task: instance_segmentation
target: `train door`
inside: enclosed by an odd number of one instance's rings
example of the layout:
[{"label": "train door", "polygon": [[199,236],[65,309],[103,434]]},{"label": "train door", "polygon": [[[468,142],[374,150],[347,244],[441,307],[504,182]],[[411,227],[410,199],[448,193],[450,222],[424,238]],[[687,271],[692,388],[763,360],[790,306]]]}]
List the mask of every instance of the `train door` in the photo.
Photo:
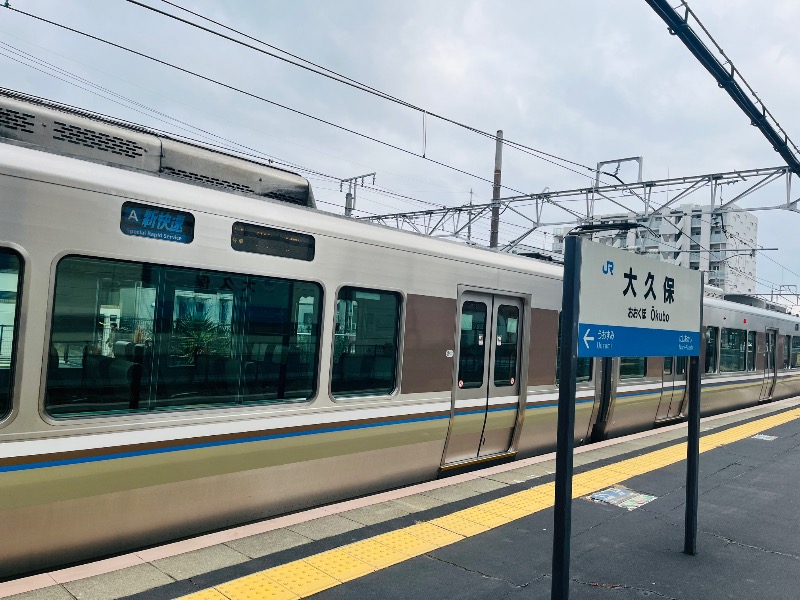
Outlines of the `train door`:
[{"label": "train door", "polygon": [[675,371],[675,357],[664,357],[663,367],[661,399],[656,414],[656,421],[660,421],[669,418],[669,411],[673,395]]},{"label": "train door", "polygon": [[445,465],[473,460],[486,456],[505,453],[510,450],[521,414],[520,374],[523,362],[522,344],[524,327],[524,304],[521,298],[487,293],[463,292],[460,301],[458,340],[455,361],[455,384],[453,390],[450,428],[443,463]]},{"label": "train door", "polygon": [[606,438],[605,429],[610,417],[615,400],[618,381],[618,369],[617,360],[612,358],[600,358],[595,361],[595,370],[594,374],[595,386],[595,401],[587,435],[591,441],[600,441]]},{"label": "train door", "polygon": [[776,351],[777,341],[777,330],[768,328],[766,331],[765,340],[764,377],[760,394],[759,401],[766,401],[771,399],[774,389],[777,377]]},{"label": "train door", "polygon": [[668,419],[676,418],[680,416],[686,389],[686,371],[687,361],[686,357],[665,357],[662,382],[662,391],[661,398],[657,412],[656,421],[660,421]]}]

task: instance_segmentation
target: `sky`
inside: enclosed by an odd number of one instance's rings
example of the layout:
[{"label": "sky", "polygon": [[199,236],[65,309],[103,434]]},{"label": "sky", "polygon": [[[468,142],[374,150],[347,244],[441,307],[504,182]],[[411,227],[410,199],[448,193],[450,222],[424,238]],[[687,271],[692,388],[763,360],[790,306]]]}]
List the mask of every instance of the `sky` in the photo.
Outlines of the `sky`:
[{"label": "sky", "polygon": [[[428,111],[489,133],[502,129],[506,138],[578,163],[567,169],[506,146],[503,157],[503,196],[588,187],[597,161],[642,155],[644,180],[782,166],[782,159],[643,0],[531,2],[500,0],[311,1],[177,0],[177,4]],[[213,143],[230,145],[300,167],[311,183],[320,209],[342,213],[345,199],[338,180],[376,172],[375,186],[357,190],[357,215],[383,214],[490,201],[495,140],[355,89],[175,21],[124,0],[10,0],[13,7],[108,40],[404,149],[397,150],[20,14],[0,8],[0,82],[2,86]],[[695,0],[689,4],[793,140],[800,145],[800,47],[795,43],[800,4],[793,0]],[[759,210],[759,245],[780,250],[758,253],[758,291],[800,283],[799,213]],[[785,202],[785,185],[779,181],[740,204],[746,208]],[[521,234],[522,217],[504,216],[500,231],[501,244]],[[489,222],[484,220],[472,229],[475,242],[488,243]],[[546,228],[530,236],[528,244],[549,247],[552,239]],[[551,205],[542,216],[548,223],[570,218],[568,214]],[[161,0],[141,0],[157,9],[191,17]],[[633,163],[622,164],[618,176],[629,182],[637,178]],[[619,208],[600,203],[595,212],[618,212]],[[732,186],[721,193],[731,199]]]}]

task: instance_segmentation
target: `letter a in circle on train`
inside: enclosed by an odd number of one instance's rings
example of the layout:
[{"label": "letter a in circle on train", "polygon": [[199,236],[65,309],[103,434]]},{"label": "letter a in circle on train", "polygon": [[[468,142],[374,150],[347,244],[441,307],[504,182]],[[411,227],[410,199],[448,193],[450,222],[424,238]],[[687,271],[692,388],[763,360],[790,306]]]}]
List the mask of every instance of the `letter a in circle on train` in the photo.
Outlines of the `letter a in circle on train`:
[{"label": "letter a in circle on train", "polygon": [[137,217],[136,209],[131,209],[128,216],[127,220],[139,222],[138,215]]}]

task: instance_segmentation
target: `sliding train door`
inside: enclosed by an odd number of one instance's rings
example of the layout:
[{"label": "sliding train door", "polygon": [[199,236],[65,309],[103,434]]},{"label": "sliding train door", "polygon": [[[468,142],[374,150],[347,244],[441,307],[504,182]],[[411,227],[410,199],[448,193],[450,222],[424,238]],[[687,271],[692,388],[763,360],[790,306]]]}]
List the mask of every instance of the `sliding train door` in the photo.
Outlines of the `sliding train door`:
[{"label": "sliding train door", "polygon": [[522,298],[483,292],[465,291],[460,296],[460,308],[457,326],[458,335],[455,362],[450,428],[442,466],[472,461],[484,457],[506,453],[510,450],[521,420],[523,401],[520,373],[524,364],[523,341],[525,304]]},{"label": "sliding train door", "polygon": [[680,417],[686,390],[686,381],[687,357],[665,357],[662,378],[662,389],[661,398],[656,416],[656,422],[660,421],[672,419]]},{"label": "sliding train door", "polygon": [[777,378],[777,363],[776,358],[777,334],[777,330],[767,328],[765,335],[764,376],[759,399],[760,403],[770,400],[772,396]]}]

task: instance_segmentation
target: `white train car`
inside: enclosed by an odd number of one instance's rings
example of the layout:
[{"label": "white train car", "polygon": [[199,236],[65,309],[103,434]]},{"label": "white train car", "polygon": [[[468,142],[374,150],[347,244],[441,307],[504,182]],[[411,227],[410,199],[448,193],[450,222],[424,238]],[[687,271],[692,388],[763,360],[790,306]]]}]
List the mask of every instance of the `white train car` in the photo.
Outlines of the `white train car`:
[{"label": "white train car", "polygon": [[[406,233],[318,212],[308,182],[294,174],[210,151],[52,104],[6,94],[0,97],[0,271],[0,538],[0,578],[122,551],[358,495],[433,478],[459,467],[546,452],[555,446],[556,378],[561,271],[558,266]],[[708,300],[705,309],[703,411],[721,412],[800,391],[798,318],[719,300]],[[681,359],[580,360],[575,439],[579,443],[652,427],[684,416],[685,372]]]}]

